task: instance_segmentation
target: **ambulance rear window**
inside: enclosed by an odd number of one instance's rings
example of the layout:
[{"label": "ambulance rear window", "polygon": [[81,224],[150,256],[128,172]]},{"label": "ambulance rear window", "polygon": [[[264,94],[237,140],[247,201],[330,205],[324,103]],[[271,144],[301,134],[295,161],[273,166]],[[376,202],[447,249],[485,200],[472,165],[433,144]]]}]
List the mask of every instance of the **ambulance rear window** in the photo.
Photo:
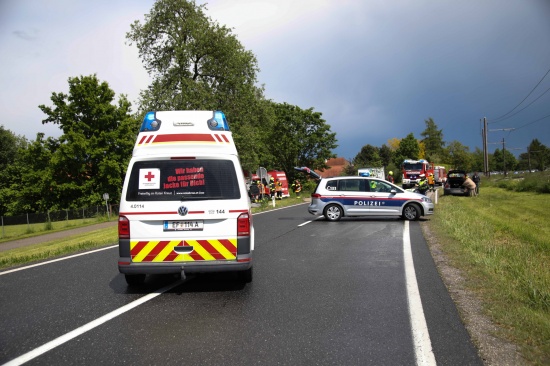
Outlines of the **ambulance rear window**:
[{"label": "ambulance rear window", "polygon": [[205,160],[169,160],[139,161],[134,164],[130,176],[126,199],[128,201],[138,201],[209,200],[240,199],[239,185],[235,166],[231,160]]}]

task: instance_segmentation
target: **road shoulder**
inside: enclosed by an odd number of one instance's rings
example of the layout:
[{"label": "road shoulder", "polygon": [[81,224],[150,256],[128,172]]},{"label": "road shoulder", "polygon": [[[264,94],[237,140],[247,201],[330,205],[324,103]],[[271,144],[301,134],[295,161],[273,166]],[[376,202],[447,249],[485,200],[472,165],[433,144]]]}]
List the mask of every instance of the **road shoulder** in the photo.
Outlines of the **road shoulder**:
[{"label": "road shoulder", "polygon": [[109,221],[77,228],[60,231],[31,237],[27,238],[4,242],[0,243],[0,252],[43,243],[64,238],[68,236],[76,235],[98,230],[109,228],[117,225],[117,221]]},{"label": "road shoulder", "polygon": [[465,278],[459,269],[453,267],[438,243],[437,237],[431,232],[427,222],[421,222],[421,227],[427,242],[434,261],[442,279],[446,286],[450,295],[457,307],[463,322],[479,352],[480,355],[485,365],[492,366],[522,365],[527,363],[520,354],[516,345],[504,339],[497,336],[499,329],[484,312],[481,300],[472,292],[467,289]]}]

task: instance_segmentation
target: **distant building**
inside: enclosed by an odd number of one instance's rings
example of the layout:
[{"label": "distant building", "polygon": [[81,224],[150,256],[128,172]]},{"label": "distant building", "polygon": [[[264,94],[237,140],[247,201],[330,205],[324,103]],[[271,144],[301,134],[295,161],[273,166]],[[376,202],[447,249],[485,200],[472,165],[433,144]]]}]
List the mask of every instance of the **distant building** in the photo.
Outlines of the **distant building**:
[{"label": "distant building", "polygon": [[338,176],[342,175],[345,169],[351,163],[344,158],[338,158],[334,158],[327,160],[326,164],[329,168],[322,171],[318,170],[314,171],[319,174],[322,178]]}]

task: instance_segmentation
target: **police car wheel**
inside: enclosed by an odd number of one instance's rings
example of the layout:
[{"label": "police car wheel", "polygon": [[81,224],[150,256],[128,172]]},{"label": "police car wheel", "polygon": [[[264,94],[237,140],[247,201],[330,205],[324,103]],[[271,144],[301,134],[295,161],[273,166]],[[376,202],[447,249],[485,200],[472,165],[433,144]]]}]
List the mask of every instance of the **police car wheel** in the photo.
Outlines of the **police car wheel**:
[{"label": "police car wheel", "polygon": [[326,206],[324,213],[325,218],[329,221],[338,221],[343,215],[341,207],[337,205],[333,204]]},{"label": "police car wheel", "polygon": [[415,204],[408,204],[403,210],[403,218],[410,221],[417,220],[419,219],[420,215],[420,208]]},{"label": "police car wheel", "polygon": [[133,286],[135,286],[143,284],[144,281],[146,276],[145,274],[139,274],[133,275],[125,274],[125,278],[128,285]]}]

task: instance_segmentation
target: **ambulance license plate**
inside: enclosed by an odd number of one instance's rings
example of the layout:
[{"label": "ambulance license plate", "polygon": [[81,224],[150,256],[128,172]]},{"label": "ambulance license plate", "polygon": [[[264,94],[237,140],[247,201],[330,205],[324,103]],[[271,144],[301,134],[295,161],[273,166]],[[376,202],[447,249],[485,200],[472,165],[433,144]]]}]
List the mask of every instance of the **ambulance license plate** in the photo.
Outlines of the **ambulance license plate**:
[{"label": "ambulance license plate", "polygon": [[191,221],[164,221],[164,231],[202,231],[204,226],[202,220],[195,220]]}]

